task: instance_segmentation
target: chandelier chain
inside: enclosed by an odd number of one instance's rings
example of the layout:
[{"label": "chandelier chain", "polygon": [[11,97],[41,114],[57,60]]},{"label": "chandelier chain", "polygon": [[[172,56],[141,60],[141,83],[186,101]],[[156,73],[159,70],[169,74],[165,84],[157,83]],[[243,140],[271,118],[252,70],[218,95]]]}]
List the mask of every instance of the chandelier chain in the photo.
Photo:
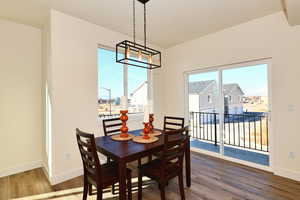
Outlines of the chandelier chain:
[{"label": "chandelier chain", "polygon": [[133,35],[134,43],[136,43],[136,30],[135,25],[136,27],[135,13],[135,0],[133,0]]},{"label": "chandelier chain", "polygon": [[146,35],[147,37],[146,30],[146,2],[144,5],[144,45],[146,49],[146,39],[147,41]]}]

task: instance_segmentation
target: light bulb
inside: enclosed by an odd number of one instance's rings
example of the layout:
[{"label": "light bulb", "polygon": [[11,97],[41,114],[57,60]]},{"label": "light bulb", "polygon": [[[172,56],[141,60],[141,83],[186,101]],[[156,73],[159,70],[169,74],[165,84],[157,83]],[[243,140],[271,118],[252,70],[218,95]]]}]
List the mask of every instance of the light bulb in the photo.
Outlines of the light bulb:
[{"label": "light bulb", "polygon": [[138,55],[138,60],[141,61],[142,59],[142,54],[141,50],[139,50]]},{"label": "light bulb", "polygon": [[152,64],[152,55],[149,55],[149,63]]},{"label": "light bulb", "polygon": [[126,57],[129,58],[130,58],[130,48],[129,46],[126,50]]}]

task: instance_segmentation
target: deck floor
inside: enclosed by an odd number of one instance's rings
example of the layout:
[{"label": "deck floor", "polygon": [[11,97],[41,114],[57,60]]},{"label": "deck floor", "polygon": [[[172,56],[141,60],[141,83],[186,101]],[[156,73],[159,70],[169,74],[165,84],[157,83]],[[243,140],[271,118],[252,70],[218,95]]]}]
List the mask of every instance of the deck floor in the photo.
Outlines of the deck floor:
[{"label": "deck floor", "polygon": [[[256,152],[247,150],[247,149],[236,148],[229,146],[225,146],[224,149],[224,155],[233,158],[250,162],[266,166],[269,166],[269,155],[265,153]],[[212,143],[199,140],[195,139],[191,139],[191,146],[197,148],[204,150],[209,151],[216,153],[219,153],[220,149],[219,145],[216,146]]]}]

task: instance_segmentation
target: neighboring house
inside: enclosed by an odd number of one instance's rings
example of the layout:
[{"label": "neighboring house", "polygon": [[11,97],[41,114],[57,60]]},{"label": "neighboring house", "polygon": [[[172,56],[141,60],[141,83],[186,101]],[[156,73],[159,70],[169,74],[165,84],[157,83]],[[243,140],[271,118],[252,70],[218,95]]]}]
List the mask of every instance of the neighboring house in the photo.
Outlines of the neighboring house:
[{"label": "neighboring house", "polygon": [[[216,112],[218,107],[217,96],[217,82],[214,80],[205,81],[189,82],[189,110],[196,112]],[[239,114],[243,113],[243,97],[244,93],[240,87],[237,83],[230,84],[223,84],[224,100],[224,112],[231,114]]]},{"label": "neighboring house", "polygon": [[146,103],[147,105],[147,92],[148,86],[147,81],[145,81],[137,87],[130,95],[129,100],[129,111],[132,113],[139,112],[143,112],[143,108]]}]

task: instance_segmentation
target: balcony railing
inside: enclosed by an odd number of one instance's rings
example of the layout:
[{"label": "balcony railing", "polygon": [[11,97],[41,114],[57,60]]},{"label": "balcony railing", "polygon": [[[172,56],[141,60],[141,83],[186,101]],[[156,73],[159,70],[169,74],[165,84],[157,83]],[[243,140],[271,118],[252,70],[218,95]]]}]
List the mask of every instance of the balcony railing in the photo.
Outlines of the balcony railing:
[{"label": "balcony railing", "polygon": [[[242,114],[224,114],[224,124],[223,128],[224,136],[224,144],[227,145],[254,150],[267,152],[269,151],[268,130],[268,115],[265,113],[254,112],[248,113],[250,112]],[[197,139],[206,141],[214,143],[216,145],[220,142],[219,131],[219,113],[197,112],[190,112],[191,137]]]},{"label": "balcony railing", "polygon": [[120,117],[120,114],[100,114],[98,115],[100,119],[108,119]]}]

